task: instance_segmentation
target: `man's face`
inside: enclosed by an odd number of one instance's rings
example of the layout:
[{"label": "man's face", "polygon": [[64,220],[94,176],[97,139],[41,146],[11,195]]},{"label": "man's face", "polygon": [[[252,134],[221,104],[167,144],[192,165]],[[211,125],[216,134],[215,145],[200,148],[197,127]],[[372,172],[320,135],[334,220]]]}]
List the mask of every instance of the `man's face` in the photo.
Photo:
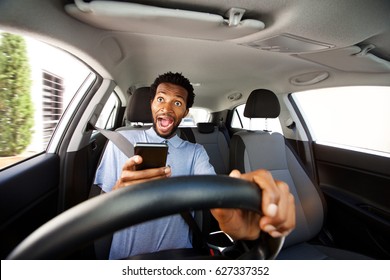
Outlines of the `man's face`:
[{"label": "man's face", "polygon": [[182,87],[174,84],[168,83],[161,83],[157,88],[155,97],[151,102],[151,108],[155,130],[158,135],[165,138],[170,138],[175,132],[181,121],[188,113],[188,109],[186,108],[187,98],[188,92]]}]

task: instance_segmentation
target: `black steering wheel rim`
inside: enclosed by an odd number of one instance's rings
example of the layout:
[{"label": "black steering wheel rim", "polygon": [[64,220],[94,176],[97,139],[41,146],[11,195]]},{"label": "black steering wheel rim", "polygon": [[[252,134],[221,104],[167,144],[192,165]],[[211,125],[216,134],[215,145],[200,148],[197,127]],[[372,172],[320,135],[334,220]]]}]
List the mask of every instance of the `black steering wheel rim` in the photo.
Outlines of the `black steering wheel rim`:
[{"label": "black steering wheel rim", "polygon": [[[72,248],[77,248],[99,238],[116,231],[135,224],[185,211],[218,208],[240,208],[260,213],[261,197],[261,191],[256,185],[247,181],[227,176],[201,175],[197,176],[181,176],[149,181],[99,196],[84,202],[64,212],[39,228],[29,236],[12,251],[7,259],[56,259],[72,252]],[[263,235],[260,243],[267,243],[264,239],[272,242],[271,246],[260,244],[256,247],[256,251],[260,250],[266,259],[273,259],[281,248],[283,240],[264,237]],[[261,251],[264,246],[268,247],[265,252]]]}]

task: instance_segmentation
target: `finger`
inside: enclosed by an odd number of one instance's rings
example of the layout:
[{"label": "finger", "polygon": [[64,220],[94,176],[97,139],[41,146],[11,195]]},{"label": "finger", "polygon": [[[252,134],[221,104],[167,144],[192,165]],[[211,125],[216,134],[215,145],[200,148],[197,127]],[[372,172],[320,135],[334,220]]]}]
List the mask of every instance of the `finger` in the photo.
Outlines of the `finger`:
[{"label": "finger", "polygon": [[270,217],[274,217],[277,214],[280,197],[280,191],[276,184],[275,180],[273,179],[272,175],[269,171],[265,170],[259,170],[247,174],[243,174],[243,177],[247,177],[244,175],[248,175],[252,177],[252,181],[256,183],[262,191],[262,208],[263,214]]},{"label": "finger", "polygon": [[281,181],[276,181],[276,186],[278,187],[279,193],[279,201],[277,207],[277,213],[272,217],[271,218],[275,224],[275,225],[278,229],[278,226],[286,222],[288,216],[289,206],[289,194],[290,194],[288,185],[285,183]]},{"label": "finger", "polygon": [[278,188],[279,196],[279,200],[277,205],[273,204],[268,205],[268,209],[269,209],[273,207],[274,214],[273,212],[272,215],[267,215],[263,218],[262,222],[263,226],[265,224],[271,224],[275,227],[277,227],[285,222],[287,218],[288,214],[288,200],[289,190],[288,185],[283,182],[279,181],[275,181]]},{"label": "finger", "polygon": [[171,175],[171,171],[170,167],[165,167],[167,168],[162,168],[152,169],[137,171],[123,171],[120,178],[114,187],[114,189],[116,189],[140,183],[151,180],[165,178]]},{"label": "finger", "polygon": [[143,160],[141,156],[137,155],[134,156],[129,158],[125,163],[122,168],[122,170],[135,170],[135,166],[141,164]]},{"label": "finger", "polygon": [[[288,216],[285,223],[281,224],[280,226],[275,229],[269,230],[268,232],[271,236],[275,238],[283,236],[286,236],[291,233],[291,232],[295,227],[295,210],[293,211],[289,211]],[[267,229],[273,228],[271,227],[273,226],[269,227],[267,226]]]},{"label": "finger", "polygon": [[149,178],[145,178],[139,179],[128,181],[122,181],[122,183],[121,187],[123,187],[138,184],[149,181],[154,180],[161,179],[166,177],[166,175],[161,175],[157,176]]},{"label": "finger", "polygon": [[241,174],[242,175],[240,171],[236,169],[235,169],[231,171],[229,175],[231,177],[237,178],[241,178]]},{"label": "finger", "polygon": [[280,202],[278,208],[278,212],[276,216],[272,218],[265,216],[261,219],[260,224],[260,228],[269,233],[271,236],[276,237],[284,236],[290,233],[295,226],[295,200],[293,195],[289,191],[288,185],[283,182],[277,182],[277,184],[280,188],[282,192]]},{"label": "finger", "polygon": [[171,172],[171,171],[170,167],[162,167],[160,168],[155,168],[142,170],[134,171],[124,170],[121,175],[121,180],[126,181],[131,181],[147,179],[158,178],[170,176]]},{"label": "finger", "polygon": [[287,235],[295,228],[296,224],[296,216],[295,203],[295,199],[293,195],[291,193],[289,196],[289,205],[290,205],[288,213],[288,217],[283,229],[281,232],[285,237]]}]

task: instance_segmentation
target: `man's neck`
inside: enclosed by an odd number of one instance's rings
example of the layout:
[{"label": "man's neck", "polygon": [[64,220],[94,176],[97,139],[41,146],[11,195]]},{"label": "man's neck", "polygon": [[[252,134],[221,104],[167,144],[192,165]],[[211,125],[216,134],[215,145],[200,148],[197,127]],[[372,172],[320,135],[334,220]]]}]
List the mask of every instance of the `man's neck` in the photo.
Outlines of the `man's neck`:
[{"label": "man's neck", "polygon": [[158,136],[160,137],[168,140],[172,138],[176,135],[177,129],[177,127],[173,129],[171,133],[169,135],[165,136],[159,134],[156,129],[155,124],[153,124],[153,129]]}]

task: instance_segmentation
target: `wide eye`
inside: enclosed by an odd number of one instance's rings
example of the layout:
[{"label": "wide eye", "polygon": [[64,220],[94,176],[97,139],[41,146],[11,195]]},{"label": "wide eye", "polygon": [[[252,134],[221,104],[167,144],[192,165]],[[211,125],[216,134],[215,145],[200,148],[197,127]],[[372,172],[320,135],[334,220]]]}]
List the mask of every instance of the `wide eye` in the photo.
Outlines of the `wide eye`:
[{"label": "wide eye", "polygon": [[182,103],[180,101],[176,101],[174,102],[175,106],[180,107],[182,106]]},{"label": "wide eye", "polygon": [[156,100],[158,100],[156,101],[160,103],[164,101],[164,98],[162,97],[157,97]]}]

